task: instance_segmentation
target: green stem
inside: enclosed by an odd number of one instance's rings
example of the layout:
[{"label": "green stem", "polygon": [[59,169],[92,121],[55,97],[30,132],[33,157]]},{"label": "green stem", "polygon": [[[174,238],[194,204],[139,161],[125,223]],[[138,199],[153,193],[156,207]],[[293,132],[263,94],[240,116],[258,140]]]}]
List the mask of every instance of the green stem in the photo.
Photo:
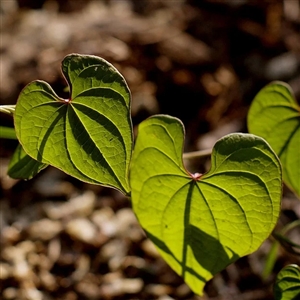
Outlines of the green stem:
[{"label": "green stem", "polygon": [[287,225],[284,226],[280,232],[281,234],[285,234],[289,231],[298,226],[300,226],[300,220],[296,220],[292,222],[287,224]]},{"label": "green stem", "polygon": [[297,251],[293,248],[297,248],[300,249],[300,245],[295,243],[285,236],[286,233],[294,228],[298,226],[300,226],[300,220],[296,220],[288,224],[281,229],[279,233],[275,232],[272,233],[272,236],[289,252],[296,255],[300,255],[300,252]]},{"label": "green stem", "polygon": [[0,138],[9,139],[17,139],[16,134],[14,128],[8,127],[0,126]]},{"label": "green stem", "polygon": [[201,150],[193,152],[185,153],[183,155],[183,159],[192,159],[206,157],[211,155],[212,151],[212,149],[207,149],[205,150]]}]

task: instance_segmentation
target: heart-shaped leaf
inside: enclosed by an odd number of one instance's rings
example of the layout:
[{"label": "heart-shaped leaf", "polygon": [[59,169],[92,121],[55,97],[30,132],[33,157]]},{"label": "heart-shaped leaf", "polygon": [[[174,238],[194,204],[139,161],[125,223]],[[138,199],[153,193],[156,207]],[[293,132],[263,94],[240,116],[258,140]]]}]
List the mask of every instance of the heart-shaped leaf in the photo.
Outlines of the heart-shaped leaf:
[{"label": "heart-shaped leaf", "polygon": [[104,185],[116,188],[125,193],[129,193],[128,178],[128,170],[132,149],[132,129],[130,113],[130,102],[131,98],[129,89],[122,75],[108,62],[98,57],[72,54],[65,57],[62,63],[62,70],[71,90],[70,99],[59,99],[48,83],[41,81],[34,81],[24,88],[19,97],[14,115],[16,134],[26,153],[39,162],[52,165],[85,182]]},{"label": "heart-shaped leaf", "polygon": [[133,156],[130,174],[133,208],[142,226],[163,257],[174,270],[182,277],[195,293],[201,294],[205,283],[215,274],[240,257],[255,251],[270,234],[277,220],[280,208],[281,190],[281,168],[277,156],[263,139],[249,134],[233,134],[226,136],[217,142],[212,153],[212,165],[210,170],[206,175],[191,174],[185,170],[182,160],[182,155],[184,136],[184,129],[182,124],[178,119],[167,116],[156,116],[146,120],[139,125],[138,135]]},{"label": "heart-shaped leaf", "polygon": [[28,155],[26,153],[23,149],[21,145],[19,144],[16,149],[10,161],[8,168],[8,174],[11,178],[18,179],[31,179],[36,175],[42,170],[44,169],[49,165],[39,162]]},{"label": "heart-shaped leaf", "polygon": [[292,92],[289,86],[282,82],[273,82],[265,87],[257,94],[252,103],[248,115],[248,126],[249,132],[260,136],[267,140],[279,157],[283,168],[283,179],[288,186],[300,197],[300,125],[300,108],[297,104]]},{"label": "heart-shaped leaf", "polygon": [[300,269],[298,265],[288,265],[279,272],[276,278],[276,281],[274,287],[274,292],[275,300],[296,300],[300,299]]}]

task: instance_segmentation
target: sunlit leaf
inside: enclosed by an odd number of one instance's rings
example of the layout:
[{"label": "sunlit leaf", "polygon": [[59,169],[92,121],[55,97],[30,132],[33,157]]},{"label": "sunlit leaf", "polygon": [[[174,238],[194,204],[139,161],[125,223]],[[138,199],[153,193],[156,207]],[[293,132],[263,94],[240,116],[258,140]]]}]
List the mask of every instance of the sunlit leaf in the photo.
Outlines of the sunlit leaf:
[{"label": "sunlit leaf", "polygon": [[263,139],[249,134],[233,134],[226,136],[217,142],[212,153],[212,165],[210,171],[204,175],[188,173],[182,163],[182,155],[184,136],[184,129],[182,124],[178,119],[166,116],[157,116],[148,119],[139,125],[138,135],[134,151],[130,174],[130,182],[132,190],[132,200],[133,208],[142,226],[165,260],[182,277],[195,293],[202,294],[205,283],[220,271],[240,257],[254,252],[270,234],[277,220],[280,210],[281,188],[281,167],[277,156]]},{"label": "sunlit leaf", "polygon": [[294,264],[295,265],[289,265],[282,269],[277,276],[276,281],[274,287],[274,292],[275,300],[299,300],[300,298],[300,270],[299,266]]},{"label": "sunlit leaf", "polygon": [[130,92],[122,75],[108,62],[98,57],[72,54],[65,57],[62,63],[62,71],[69,85],[71,93],[69,99],[62,99],[55,94],[50,85],[42,81],[35,81],[26,86],[20,94],[15,111],[15,127],[17,136],[27,154],[37,161],[54,166],[83,181],[96,184],[100,184],[116,188],[125,193],[129,193],[128,176],[128,170],[132,149],[132,129],[130,113]]},{"label": "sunlit leaf", "polygon": [[252,103],[248,115],[248,124],[249,132],[260,136],[267,140],[279,157],[283,168],[283,178],[286,184],[300,197],[300,108],[297,103],[290,88],[287,84],[280,82],[273,82],[265,87],[257,94]]}]

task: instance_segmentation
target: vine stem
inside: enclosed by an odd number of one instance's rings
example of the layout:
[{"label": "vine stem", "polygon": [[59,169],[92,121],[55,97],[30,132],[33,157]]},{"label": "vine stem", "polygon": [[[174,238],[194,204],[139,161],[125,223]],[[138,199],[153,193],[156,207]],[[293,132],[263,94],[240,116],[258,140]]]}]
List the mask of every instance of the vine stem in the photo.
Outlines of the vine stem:
[{"label": "vine stem", "polygon": [[280,243],[282,247],[286,249],[287,251],[291,253],[299,256],[300,254],[300,252],[297,251],[292,248],[296,248],[300,249],[300,244],[295,243],[285,236],[286,233],[296,227],[300,226],[300,220],[296,220],[286,225],[278,232],[273,232],[272,235],[275,239],[276,241]]},{"label": "vine stem", "polygon": [[7,113],[5,114],[13,115],[15,110],[15,105],[0,105],[0,112]]},{"label": "vine stem", "polygon": [[204,150],[201,150],[187,153],[183,153],[183,159],[192,159],[204,157],[211,155],[212,151],[212,149],[208,149]]}]

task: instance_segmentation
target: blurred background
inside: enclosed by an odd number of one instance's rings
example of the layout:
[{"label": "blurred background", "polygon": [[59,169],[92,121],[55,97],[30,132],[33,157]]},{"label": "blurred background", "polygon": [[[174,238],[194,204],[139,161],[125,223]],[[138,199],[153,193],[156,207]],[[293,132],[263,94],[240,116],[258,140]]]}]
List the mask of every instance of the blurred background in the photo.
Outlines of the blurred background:
[{"label": "blurred background", "polygon": [[[299,102],[300,96],[300,4],[298,0],[265,1],[245,0],[117,0],[96,1],[64,0],[2,0],[0,6],[1,27],[0,54],[0,104],[15,104],[22,88],[31,81],[38,79],[48,81],[59,96],[67,98],[66,85],[60,69],[62,59],[69,53],[91,54],[103,57],[114,65],[124,76],[132,92],[132,114],[134,129],[144,119],[156,113],[170,114],[181,119],[186,127],[185,150],[190,151],[212,148],[217,139],[231,132],[247,132],[246,117],[252,99],[263,86],[274,80],[281,80],[290,84]],[[257,252],[238,261],[219,274],[207,284],[204,298],[194,295],[181,279],[164,263],[137,223],[127,198],[115,191],[82,183],[50,167],[30,181],[11,180],[6,174],[9,158],[17,145],[16,141],[0,140],[0,222],[1,228],[0,293],[4,299],[65,299],[69,300],[86,299],[223,299],[261,300],[272,299],[272,283],[279,270],[288,263],[299,263],[299,257],[280,247],[275,255],[275,266],[268,271],[265,267],[274,239],[267,240]],[[300,203],[291,192],[285,189],[278,229],[300,217]],[[191,172],[204,172],[209,166],[209,161],[194,160],[186,163]],[[0,125],[13,126],[12,117],[1,114]],[[300,231],[294,230],[289,235],[299,242]]]}]

